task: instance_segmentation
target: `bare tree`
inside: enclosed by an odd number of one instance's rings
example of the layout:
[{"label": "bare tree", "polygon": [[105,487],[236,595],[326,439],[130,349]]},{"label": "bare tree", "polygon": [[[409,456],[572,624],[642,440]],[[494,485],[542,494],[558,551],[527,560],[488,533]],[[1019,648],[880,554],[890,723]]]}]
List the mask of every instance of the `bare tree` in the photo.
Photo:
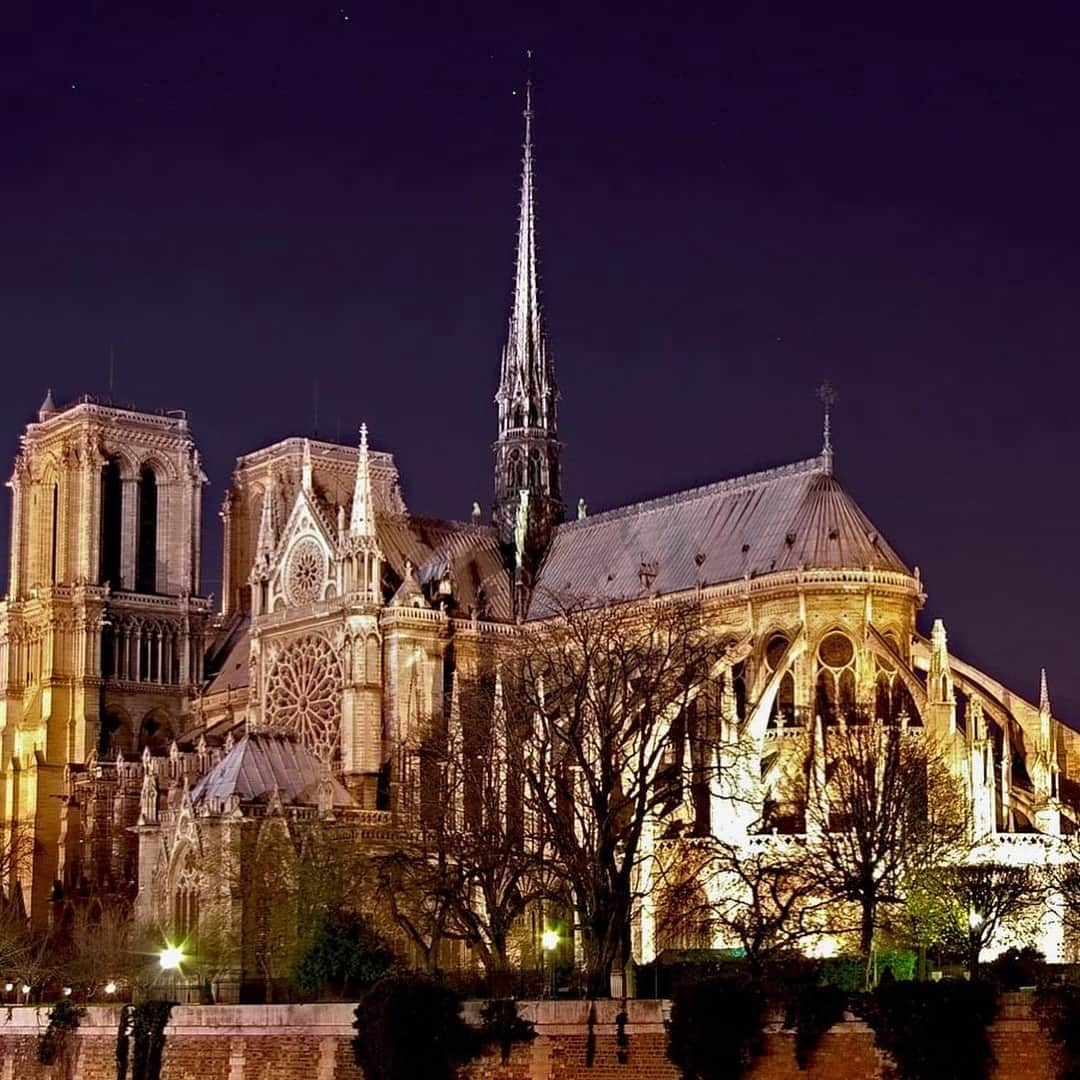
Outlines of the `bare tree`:
[{"label": "bare tree", "polygon": [[758,973],[770,958],[797,949],[826,928],[825,911],[832,899],[823,893],[808,862],[813,857],[802,837],[756,836],[743,845],[714,841],[696,841],[693,847],[679,849],[678,857],[667,861],[658,883],[658,938],[674,935],[700,939],[701,944],[712,943],[718,933],[723,939],[742,948],[753,972]]},{"label": "bare tree", "polygon": [[1008,866],[988,863],[948,866],[938,873],[941,890],[951,910],[953,936],[964,944],[969,975],[972,980],[977,978],[981,953],[993,940],[999,929],[1006,924],[1016,924],[1042,904],[1047,896],[1047,883],[1040,868],[1029,866]]},{"label": "bare tree", "polygon": [[132,986],[144,961],[137,950],[137,932],[127,911],[119,907],[109,906],[92,918],[90,910],[84,908],[77,913],[70,932],[70,958],[65,966],[65,975],[70,985],[79,990],[83,997],[93,1000],[106,984],[113,983],[121,987]]},{"label": "bare tree", "polygon": [[[629,960],[632,915],[644,829],[652,816],[674,805],[682,778],[671,771],[672,730],[702,703],[702,728],[708,723],[707,694],[725,651],[696,602],[658,602],[597,606],[578,601],[563,605],[557,615],[507,641],[500,656],[508,725],[522,743],[516,762],[521,771],[525,809],[565,881],[581,932],[589,994],[605,994],[613,967]],[[698,782],[707,783],[709,778],[699,769]]]},{"label": "bare tree", "polygon": [[807,828],[814,838],[815,858],[810,862],[822,892],[857,906],[860,949],[864,956],[870,957],[881,905],[902,903],[908,874],[919,866],[936,866],[957,861],[966,852],[969,829],[962,792],[928,732],[901,724],[888,724],[857,714],[825,728],[823,740],[819,737],[808,773]]}]

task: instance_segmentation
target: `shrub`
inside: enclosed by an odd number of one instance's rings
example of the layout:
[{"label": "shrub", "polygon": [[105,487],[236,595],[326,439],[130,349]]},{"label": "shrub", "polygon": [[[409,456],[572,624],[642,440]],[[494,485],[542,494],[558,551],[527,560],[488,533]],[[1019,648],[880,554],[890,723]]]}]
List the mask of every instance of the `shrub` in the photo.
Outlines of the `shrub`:
[{"label": "shrub", "polygon": [[762,1050],[765,1013],[765,997],[759,985],[741,974],[717,976],[680,987],[674,996],[670,1021],[668,1056],[679,1069],[684,1080],[739,1080]]},{"label": "shrub", "polygon": [[993,1059],[987,1028],[997,1013],[996,989],[988,983],[946,982],[935,983],[890,981],[862,998],[865,1018],[875,1032],[877,1045],[888,1052],[895,1063],[895,1075],[901,1080],[981,1080],[988,1075]]},{"label": "shrub", "polygon": [[1070,985],[1053,987],[1044,985],[1037,990],[1035,1002],[1035,1014],[1041,1026],[1052,1040],[1061,1046],[1062,1057],[1059,1080],[1080,1080],[1080,986]]},{"label": "shrub", "polygon": [[69,1048],[69,1036],[78,1026],[83,1011],[67,998],[57,1002],[50,1010],[46,1029],[39,1038],[37,1049],[38,1061],[45,1065],[50,1065],[57,1061],[65,1062]]},{"label": "shrub", "polygon": [[356,1063],[363,1071],[366,1080],[453,1080],[460,1064],[474,1056],[479,1047],[476,1034],[467,1027],[461,1015],[461,998],[450,990],[418,975],[385,976],[365,992],[355,1011],[353,1048]]},{"label": "shrub", "polygon": [[536,1037],[533,1023],[522,1018],[518,1014],[516,1002],[509,999],[495,999],[486,1003],[481,1012],[482,1025],[480,1035],[481,1039],[485,1045],[499,1045],[502,1063],[508,1062],[513,1043],[528,1042]]},{"label": "shrub", "polygon": [[134,1006],[131,1013],[131,1031],[134,1048],[132,1059],[132,1080],[160,1080],[165,1039],[164,1030],[169,1020],[174,1003],[165,1001],[147,1001]]},{"label": "shrub", "polygon": [[347,911],[317,912],[307,933],[299,944],[291,979],[301,989],[311,993],[329,992],[336,996],[358,994],[388,973],[393,965],[393,954],[367,918]]},{"label": "shrub", "polygon": [[1041,951],[1031,947],[1020,949],[1013,947],[1006,950],[986,966],[986,975],[1003,990],[1014,991],[1024,986],[1037,986],[1046,981],[1048,970],[1044,955]]}]

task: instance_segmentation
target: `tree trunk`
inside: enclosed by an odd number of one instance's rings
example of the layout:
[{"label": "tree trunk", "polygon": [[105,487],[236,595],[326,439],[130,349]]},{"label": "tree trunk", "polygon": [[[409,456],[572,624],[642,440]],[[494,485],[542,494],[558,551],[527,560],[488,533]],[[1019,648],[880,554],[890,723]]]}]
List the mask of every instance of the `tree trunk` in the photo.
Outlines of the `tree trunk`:
[{"label": "tree trunk", "polygon": [[974,982],[978,979],[981,948],[981,940],[973,936],[969,938],[968,957],[968,971],[969,981]]},{"label": "tree trunk", "polygon": [[861,900],[860,952],[864,958],[869,958],[872,949],[876,922],[876,897],[864,895]]}]

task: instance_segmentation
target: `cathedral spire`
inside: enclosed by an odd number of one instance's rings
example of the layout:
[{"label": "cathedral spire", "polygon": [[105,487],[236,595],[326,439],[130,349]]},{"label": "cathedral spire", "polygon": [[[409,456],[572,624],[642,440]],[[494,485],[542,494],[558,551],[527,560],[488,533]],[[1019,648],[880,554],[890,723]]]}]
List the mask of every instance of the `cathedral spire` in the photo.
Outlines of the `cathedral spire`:
[{"label": "cathedral spire", "polygon": [[375,534],[374,505],[371,486],[368,441],[368,431],[366,423],[362,423],[360,430],[360,443],[350,525],[350,536],[372,538]]},{"label": "cathedral spire", "polygon": [[513,295],[496,402],[498,409],[498,433],[493,517],[507,551],[514,547],[521,490],[529,491],[529,547],[532,558],[538,558],[549,541],[552,528],[563,519],[556,406],[558,397],[552,361],[548,351],[538,283],[534,174],[532,77],[530,72],[524,95],[524,132],[517,245]]}]

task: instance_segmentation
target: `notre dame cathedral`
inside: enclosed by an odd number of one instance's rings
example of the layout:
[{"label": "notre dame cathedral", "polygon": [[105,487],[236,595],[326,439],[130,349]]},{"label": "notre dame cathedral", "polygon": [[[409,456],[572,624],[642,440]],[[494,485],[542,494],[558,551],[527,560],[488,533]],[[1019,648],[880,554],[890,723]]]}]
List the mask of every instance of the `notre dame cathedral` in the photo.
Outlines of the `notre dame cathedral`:
[{"label": "notre dame cathedral", "polygon": [[[968,799],[974,832],[1012,861],[1042,860],[1052,839],[1077,828],[1078,735],[1053,717],[1045,682],[1033,701],[950,653],[942,621],[924,638],[915,625],[926,599],[920,575],[897,554],[837,479],[828,432],[818,456],[590,516],[583,505],[566,521],[561,485],[556,382],[541,310],[537,272],[530,92],[526,98],[520,213],[512,307],[498,383],[493,505],[489,523],[477,506],[469,522],[432,519],[409,509],[392,453],[371,448],[364,429],[357,447],[295,437],[240,455],[220,512],[224,533],[222,598],[216,608],[200,589],[204,470],[184,412],[145,412],[86,397],[60,404],[49,393],[24,434],[13,472],[9,583],[0,611],[0,781],[4,819],[33,835],[33,855],[3,887],[42,926],[71,905],[121,901],[175,933],[196,932],[211,902],[224,907],[236,982],[250,969],[251,913],[234,889],[213,898],[205,861],[240,859],[271,822],[334,814],[360,836],[383,837],[422,781],[415,750],[433,721],[452,710],[456,673],[474,669],[490,640],[552,614],[545,597],[564,591],[604,602],[695,594],[732,641],[725,705],[756,755],[754,810],[717,801],[709,814],[714,833],[736,840],[753,828],[794,833],[806,825],[785,801],[782,763],[820,750],[820,715],[870,700],[878,715],[932,728],[945,740]],[[637,917],[638,960],[649,960],[662,944],[647,897]],[[1065,944],[1051,927],[1044,946],[1052,959]]]}]

